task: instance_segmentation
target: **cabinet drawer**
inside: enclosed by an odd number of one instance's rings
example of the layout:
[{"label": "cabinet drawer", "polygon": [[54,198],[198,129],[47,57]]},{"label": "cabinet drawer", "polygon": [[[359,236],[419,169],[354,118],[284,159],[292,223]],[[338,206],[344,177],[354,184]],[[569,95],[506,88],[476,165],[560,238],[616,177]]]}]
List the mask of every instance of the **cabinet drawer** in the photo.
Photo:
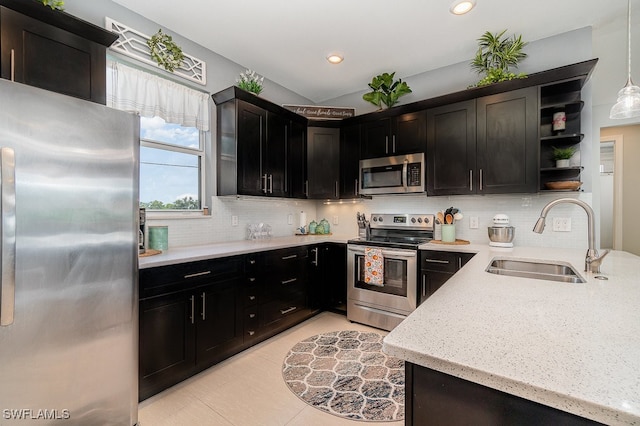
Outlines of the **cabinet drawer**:
[{"label": "cabinet drawer", "polygon": [[276,300],[264,304],[259,307],[259,324],[261,328],[266,327],[273,323],[285,318],[298,312],[306,307],[305,298],[303,297],[298,297],[298,298],[287,300]]},{"label": "cabinet drawer", "polygon": [[139,270],[139,278],[140,298],[142,299],[181,290],[188,290],[195,286],[206,284],[214,280],[223,279],[238,276],[242,273],[243,260],[241,256],[209,260],[144,269]]},{"label": "cabinet drawer", "polygon": [[455,273],[458,268],[457,258],[457,254],[452,252],[445,252],[426,250],[421,252],[420,258],[421,266],[420,266],[422,270],[426,270]]},{"label": "cabinet drawer", "polygon": [[294,247],[267,252],[264,256],[264,265],[269,268],[288,268],[292,264],[299,262],[301,260],[308,258],[308,247]]}]

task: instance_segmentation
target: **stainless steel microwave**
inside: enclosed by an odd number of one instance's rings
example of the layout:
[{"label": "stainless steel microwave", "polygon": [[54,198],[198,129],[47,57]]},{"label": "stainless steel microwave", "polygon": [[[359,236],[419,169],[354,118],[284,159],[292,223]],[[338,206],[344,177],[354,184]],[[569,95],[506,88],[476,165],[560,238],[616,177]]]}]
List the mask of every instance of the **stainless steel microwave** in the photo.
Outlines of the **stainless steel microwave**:
[{"label": "stainless steel microwave", "polygon": [[418,193],[425,191],[425,158],[424,153],[411,154],[378,158],[370,159],[360,160],[360,194],[364,195]]}]

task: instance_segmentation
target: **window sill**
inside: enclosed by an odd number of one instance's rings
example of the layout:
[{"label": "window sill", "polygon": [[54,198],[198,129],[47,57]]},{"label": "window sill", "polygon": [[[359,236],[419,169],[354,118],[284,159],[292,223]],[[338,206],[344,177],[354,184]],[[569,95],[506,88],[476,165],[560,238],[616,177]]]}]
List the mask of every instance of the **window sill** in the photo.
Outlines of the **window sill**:
[{"label": "window sill", "polygon": [[205,219],[209,219],[212,217],[209,215],[204,215],[202,210],[188,211],[183,212],[175,211],[152,211],[146,210],[146,220],[164,220]]}]

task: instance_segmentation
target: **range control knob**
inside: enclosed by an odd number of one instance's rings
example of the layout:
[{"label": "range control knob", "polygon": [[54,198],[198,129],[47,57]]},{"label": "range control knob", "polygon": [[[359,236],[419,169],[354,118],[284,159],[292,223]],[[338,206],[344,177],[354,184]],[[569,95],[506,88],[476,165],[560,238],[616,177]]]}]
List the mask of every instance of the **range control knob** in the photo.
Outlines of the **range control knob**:
[{"label": "range control knob", "polygon": [[419,218],[417,219],[418,223],[422,223],[422,218]]},{"label": "range control knob", "polygon": [[378,221],[381,222],[383,222],[383,218],[381,215],[379,218],[378,216]]},{"label": "range control knob", "polygon": [[429,218],[427,217],[424,218],[424,223],[427,224],[429,224]]},{"label": "range control knob", "polygon": [[416,223],[416,218],[414,217],[412,217],[411,220],[412,223]]},{"label": "range control knob", "polygon": [[377,219],[378,218],[374,217],[371,219],[375,222],[377,222]]}]

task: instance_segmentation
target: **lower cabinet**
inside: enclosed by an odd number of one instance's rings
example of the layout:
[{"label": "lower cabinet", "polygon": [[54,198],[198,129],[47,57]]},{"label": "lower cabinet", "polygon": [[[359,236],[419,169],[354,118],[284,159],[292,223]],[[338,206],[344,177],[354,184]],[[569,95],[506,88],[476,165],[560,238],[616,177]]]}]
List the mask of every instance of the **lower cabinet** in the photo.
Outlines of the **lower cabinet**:
[{"label": "lower cabinet", "polygon": [[310,250],[310,263],[311,267],[310,288],[310,299],[313,308],[321,310],[326,310],[346,315],[347,286],[346,279],[347,275],[346,268],[346,244],[336,243],[324,243],[312,247]]},{"label": "lower cabinet", "polygon": [[439,251],[425,250],[420,252],[420,280],[418,294],[419,304],[428,298],[437,290],[473,257],[474,253],[460,253],[444,251]]},{"label": "lower cabinet", "polygon": [[243,341],[241,296],[240,298],[242,261],[239,257],[222,260],[197,262],[140,271],[139,344],[139,396],[142,400],[241,350]]},{"label": "lower cabinet", "polygon": [[140,270],[139,341],[139,399],[143,400],[213,365],[314,315],[319,309],[312,309],[309,299],[309,249],[305,247],[293,247],[279,250]]},{"label": "lower cabinet", "polygon": [[422,426],[439,425],[520,425],[524,426],[551,425],[598,425],[599,423],[532,401],[418,365],[406,361],[405,366],[406,396],[405,407],[405,425],[418,425]]}]

